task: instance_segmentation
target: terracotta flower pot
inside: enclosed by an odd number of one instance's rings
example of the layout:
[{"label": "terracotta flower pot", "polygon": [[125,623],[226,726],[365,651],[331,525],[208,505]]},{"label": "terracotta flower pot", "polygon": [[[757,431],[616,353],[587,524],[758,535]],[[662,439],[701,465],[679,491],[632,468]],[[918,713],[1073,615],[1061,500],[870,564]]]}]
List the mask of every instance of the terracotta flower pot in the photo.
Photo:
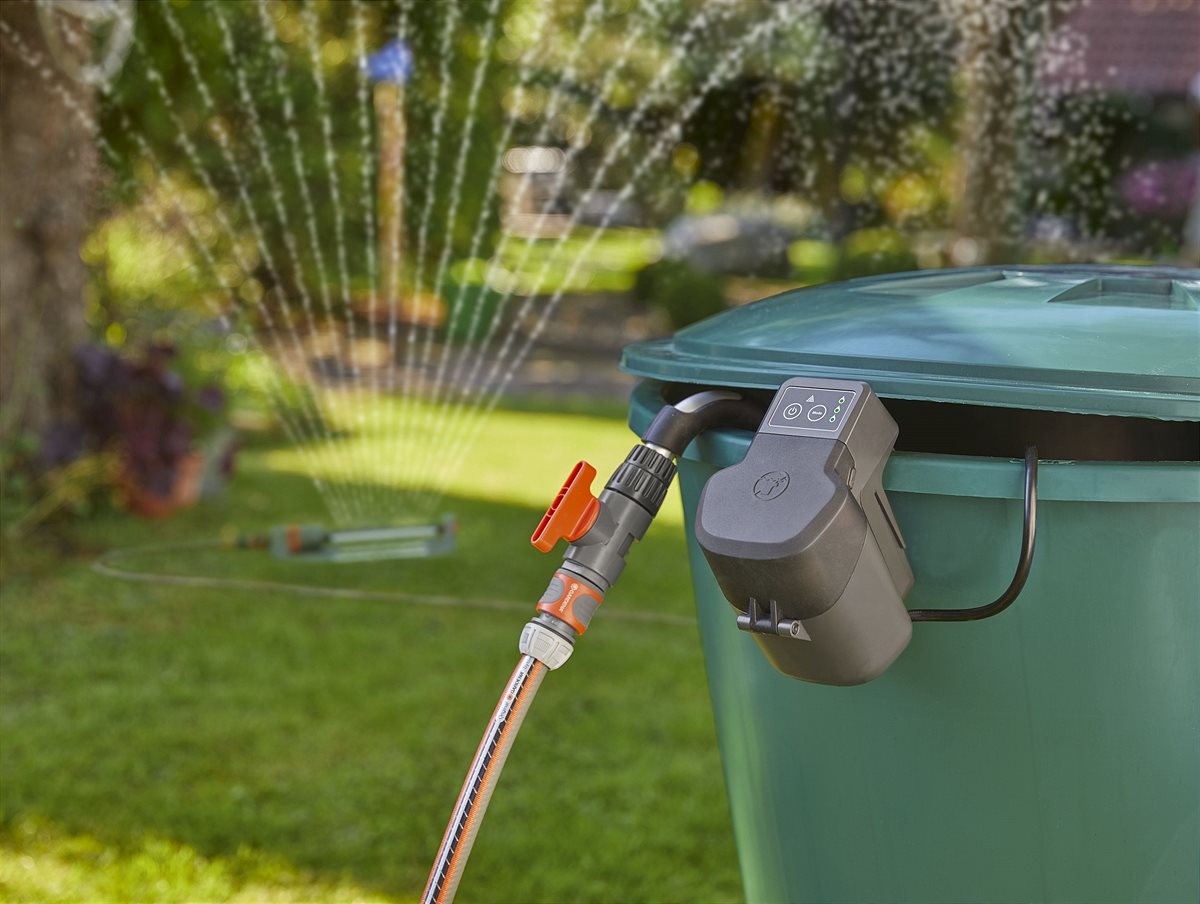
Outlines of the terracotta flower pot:
[{"label": "terracotta flower pot", "polygon": [[141,517],[152,520],[165,518],[179,510],[189,508],[195,504],[199,496],[204,470],[204,458],[201,454],[193,452],[182,457],[176,467],[175,478],[170,493],[166,495],[156,495],[127,475],[124,484],[124,496],[127,508]]}]

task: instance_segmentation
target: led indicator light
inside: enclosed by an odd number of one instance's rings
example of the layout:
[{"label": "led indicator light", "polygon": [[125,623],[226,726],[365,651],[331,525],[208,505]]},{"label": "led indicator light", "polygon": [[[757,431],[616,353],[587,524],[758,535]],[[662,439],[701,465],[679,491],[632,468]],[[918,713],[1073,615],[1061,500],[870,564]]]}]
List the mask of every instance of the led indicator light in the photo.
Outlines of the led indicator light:
[{"label": "led indicator light", "polygon": [[840,405],[835,407],[834,412],[836,413],[841,411],[841,407]]},{"label": "led indicator light", "polygon": [[836,415],[832,415],[828,418],[830,422],[834,422],[836,418]]}]

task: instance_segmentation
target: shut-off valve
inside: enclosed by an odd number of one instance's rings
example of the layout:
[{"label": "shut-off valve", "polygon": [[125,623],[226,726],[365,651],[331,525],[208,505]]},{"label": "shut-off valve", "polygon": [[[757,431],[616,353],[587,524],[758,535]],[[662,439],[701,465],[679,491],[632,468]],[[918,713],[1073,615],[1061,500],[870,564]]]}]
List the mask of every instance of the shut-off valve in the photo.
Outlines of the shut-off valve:
[{"label": "shut-off valve", "polygon": [[754,428],[761,416],[761,408],[734,392],[702,392],[663,410],[596,497],[591,490],[597,470],[584,460],[575,466],[533,534],[530,542],[542,552],[550,552],[560,539],[569,542],[561,565],[537,605],[538,612],[521,633],[520,650],[555,669],[570,657],[575,637],[584,633],[602,600],[624,569],[629,549],[643,536],[662,505],[676,470],[675,460],[698,433],[716,424]]}]

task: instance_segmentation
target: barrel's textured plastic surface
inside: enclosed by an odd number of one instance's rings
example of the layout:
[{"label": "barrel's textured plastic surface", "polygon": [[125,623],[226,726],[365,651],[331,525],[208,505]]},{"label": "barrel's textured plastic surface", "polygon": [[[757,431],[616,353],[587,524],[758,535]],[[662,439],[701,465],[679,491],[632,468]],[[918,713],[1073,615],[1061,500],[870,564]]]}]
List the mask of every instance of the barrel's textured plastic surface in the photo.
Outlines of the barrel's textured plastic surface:
[{"label": "barrel's textured plastic surface", "polygon": [[[746,897],[751,902],[1054,902],[1058,904],[1195,904],[1200,891],[1200,462],[1042,462],[1036,559],[1026,589],[1008,611],[978,623],[915,624],[911,645],[879,679],[855,688],[828,687],[792,680],[775,671],[735,619],[691,532],[696,503],[708,476],[744,456],[750,434],[718,430],[693,443],[679,467],[700,625]],[[1126,284],[1133,295],[1092,309],[1096,348],[1080,347],[1083,325],[1040,339],[1044,367],[1012,371],[1009,386],[995,381],[995,358],[984,360],[974,383],[966,349],[954,375],[925,372],[911,378],[927,399],[985,404],[992,392],[1007,405],[1165,417],[1196,417],[1200,400],[1189,374],[1196,366],[1194,294],[1178,286]],[[916,582],[905,603],[911,608],[958,607],[988,602],[1006,586],[1016,562],[1021,532],[1022,462],[966,456],[895,453],[883,480],[904,535]],[[832,373],[772,358],[757,373],[737,345],[771,340],[733,327],[704,364],[643,346],[626,354],[633,371],[672,381],[773,387],[792,375]],[[1118,360],[1133,347],[1153,348],[1167,312],[1192,315],[1174,320],[1190,346],[1165,341],[1158,386],[1149,357],[1142,377],[1123,382]],[[973,331],[982,357],[999,348],[994,321],[963,306],[933,304],[930,316],[955,326],[961,342]],[[886,371],[884,397],[906,379],[879,345],[878,359],[863,358],[855,375],[843,359],[837,375],[867,380]],[[630,419],[635,431],[645,427],[659,406],[657,387],[644,383],[634,397]],[[853,298],[844,297],[843,348],[854,344]],[[1080,367],[1070,386],[1049,387],[1046,371]],[[1133,331],[1127,342],[1105,329],[1128,315],[1149,320],[1122,322]],[[877,316],[861,328],[882,336]],[[1053,304],[1076,306],[1088,300],[1069,296]],[[1013,348],[1014,361],[1034,355]]]}]

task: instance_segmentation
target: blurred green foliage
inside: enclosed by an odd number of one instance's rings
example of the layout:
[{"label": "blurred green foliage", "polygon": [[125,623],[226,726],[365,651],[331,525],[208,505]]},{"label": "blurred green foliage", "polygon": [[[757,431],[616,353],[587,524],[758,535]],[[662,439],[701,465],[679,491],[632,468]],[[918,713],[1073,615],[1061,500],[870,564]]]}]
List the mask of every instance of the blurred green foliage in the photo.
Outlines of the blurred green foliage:
[{"label": "blurred green foliage", "polygon": [[[407,144],[407,165],[412,173],[405,210],[408,230],[417,234],[430,196],[446,197],[454,175],[451,162],[469,134],[473,139],[458,216],[450,224],[445,203],[429,204],[426,256],[433,261],[447,241],[465,243],[479,217],[495,215],[482,209],[482,187],[496,159],[492,142],[503,108],[500,97],[512,73],[484,80],[475,116],[467,122],[468,91],[453,90],[443,100],[439,75],[448,15],[457,15],[448,32],[447,65],[452,73],[473,72],[482,49],[477,36],[490,17],[486,3],[404,5],[404,20],[395,4],[314,2],[172,2],[138,4],[135,49],[103,107],[103,134],[117,151],[118,183],[141,191],[137,174],[149,147],[158,168],[185,173],[215,192],[238,235],[261,236],[275,266],[251,256],[253,272],[205,276],[211,283],[234,285],[253,278],[268,292],[277,287],[290,297],[321,284],[319,265],[327,283],[339,280],[337,254],[329,239],[340,231],[349,274],[355,283],[371,275],[374,157],[370,86],[360,63],[401,27],[421,64],[407,91],[408,132],[424,138]],[[319,252],[313,255],[301,182],[309,192],[317,218]],[[226,46],[221,20],[228,26],[233,53]],[[318,71],[324,82],[324,101],[316,79]]]},{"label": "blurred green foliage", "polygon": [[[661,228],[679,213],[714,214],[734,191],[771,201],[791,197],[814,212],[801,238],[837,246],[838,267],[799,265],[800,279],[870,271],[912,260],[892,243],[866,264],[861,230],[885,229],[904,234],[909,245],[955,232],[964,161],[962,127],[970,104],[960,68],[964,38],[953,8],[916,3],[824,5],[784,20],[769,40],[735,51],[735,40],[763,22],[776,7],[760,0],[718,5],[690,0],[657,3],[507,0],[454,3],[222,2],[173,0],[139,4],[135,48],[102,109],[103,135],[116,150],[114,192],[128,202],[147,194],[179,197],[182,216],[163,210],[167,223],[189,218],[197,228],[176,240],[196,259],[193,273],[176,277],[146,266],[142,279],[176,296],[192,288],[249,308],[273,296],[318,307],[371,293],[380,272],[374,232],[378,123],[361,61],[399,33],[412,47],[417,69],[405,88],[404,279],[430,291],[446,258],[490,257],[500,234],[494,181],[506,147],[543,142],[571,151],[574,160],[553,203],[570,208],[604,167],[598,187],[612,192],[640,173],[633,199],[643,224]],[[1177,240],[1178,221],[1130,213],[1120,201],[1114,173],[1145,155],[1149,135],[1159,153],[1186,154],[1187,132],[1133,110],[1129,100],[1077,91],[1051,92],[1028,81],[1047,28],[1061,22],[1060,4],[1017,4],[1011,17],[1013,34],[1030,36],[1030,53],[1003,62],[1034,94],[1022,121],[1029,134],[1017,207],[1047,218],[1073,241],[1101,235],[1168,251]],[[576,231],[549,261],[545,239],[512,242],[500,260],[513,276],[499,291],[527,291],[544,265],[547,291],[626,291],[636,271],[659,256],[639,250],[614,263],[621,241],[586,246],[586,229]],[[681,108],[703,85],[707,93],[661,159],[646,161]],[[1031,240],[1020,253],[1041,259],[1071,254]],[[957,261],[909,248],[922,267]],[[127,270],[135,261],[111,258],[111,267]],[[713,73],[733,61],[726,77],[708,82]],[[531,266],[513,264],[517,248]],[[577,275],[566,275],[581,254]]]},{"label": "blurred green foliage", "polygon": [[0,437],[0,523],[8,524],[20,517],[36,498],[36,479],[39,439],[34,433],[26,430],[11,430]]},{"label": "blurred green foliage", "polygon": [[664,259],[645,268],[638,274],[634,294],[640,301],[663,309],[672,328],[679,329],[724,310],[727,303],[723,287],[724,281],[721,276],[697,268],[684,261]]},{"label": "blurred green foliage", "polygon": [[[192,234],[211,237],[215,259],[227,261],[233,243],[240,243],[243,254],[254,254],[253,239],[221,235],[215,217],[216,200],[184,176],[167,177],[143,170],[139,175],[145,191],[98,222],[80,252],[91,273],[85,317],[96,339],[124,355],[135,356],[151,345],[170,345],[175,351],[171,366],[191,391],[212,384],[222,389],[230,403],[228,417],[242,423],[294,419],[305,406],[311,406],[310,389],[293,381],[264,352],[264,345],[283,337],[263,327],[262,286],[252,278],[243,279],[236,287],[239,304],[229,304],[228,290],[213,285],[195,255]],[[215,276],[237,282],[236,267],[226,262]],[[200,425],[209,432],[218,424]]]},{"label": "blurred green foliage", "polygon": [[909,240],[897,230],[881,227],[857,230],[845,238],[835,272],[836,278],[843,279],[911,270],[917,268],[917,261],[909,246]]}]

